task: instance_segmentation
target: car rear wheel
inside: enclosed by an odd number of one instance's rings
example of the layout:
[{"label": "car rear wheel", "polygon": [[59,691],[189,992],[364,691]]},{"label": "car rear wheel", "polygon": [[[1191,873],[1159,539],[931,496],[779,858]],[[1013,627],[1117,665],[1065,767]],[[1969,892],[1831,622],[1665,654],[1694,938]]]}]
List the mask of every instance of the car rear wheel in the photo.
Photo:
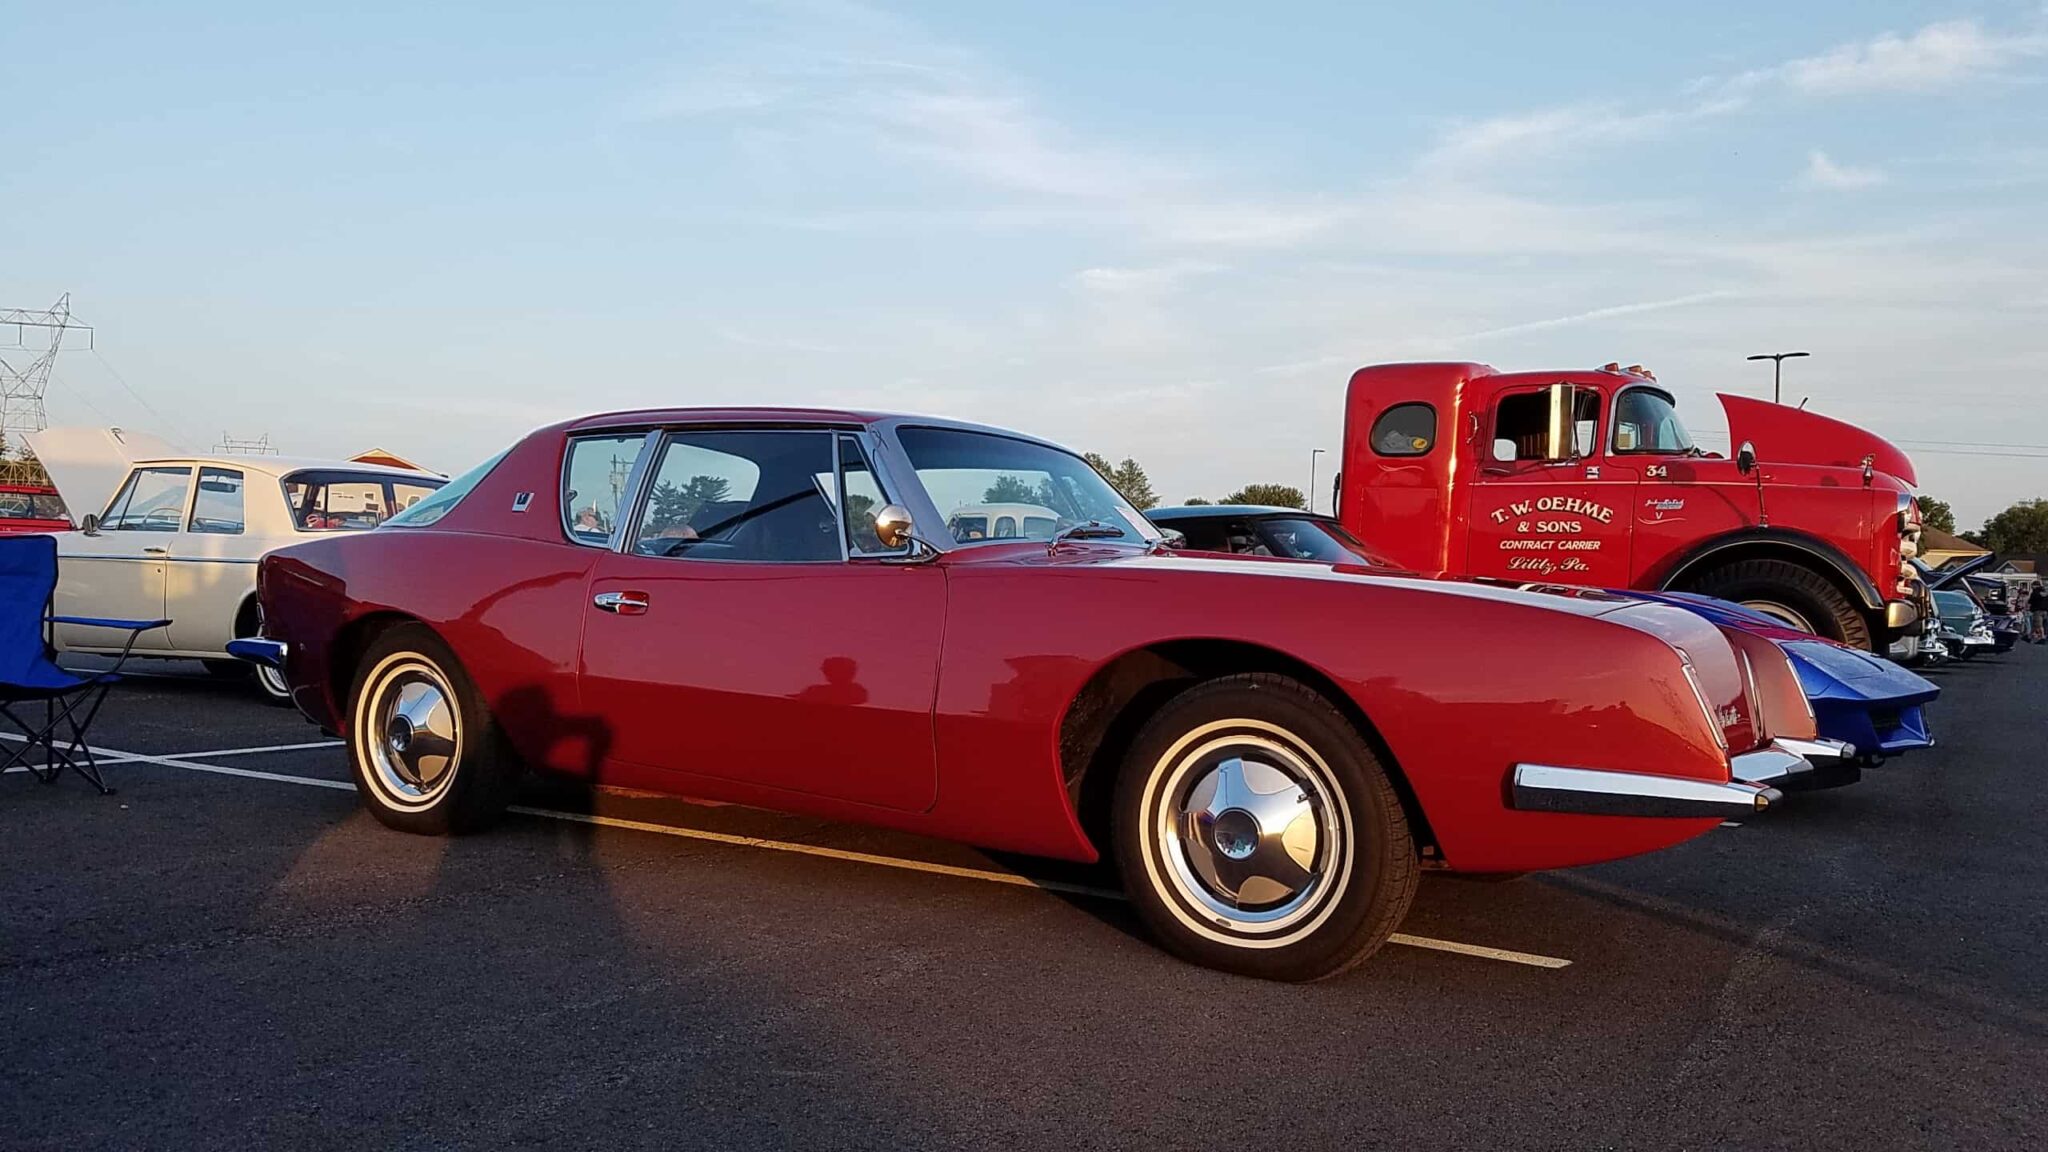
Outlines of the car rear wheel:
[{"label": "car rear wheel", "polygon": [[1707,571],[1687,582],[1690,591],[1742,604],[1795,628],[1865,650],[1871,650],[1873,639],[1870,625],[1861,608],[1830,579],[1809,568],[1782,560],[1747,560],[1725,564]]},{"label": "car rear wheel", "polygon": [[445,643],[423,625],[405,624],[387,630],[374,641],[359,663],[348,716],[348,748],[357,788],[374,815],[387,826],[414,833],[438,835],[471,831],[487,826],[502,814],[520,773],[481,695]]},{"label": "car rear wheel", "polygon": [[1298,681],[1270,674],[1246,674],[1207,681],[1169,700],[1142,729],[1122,766],[1114,802],[1116,855],[1127,894],[1143,921],[1168,951],[1194,963],[1261,978],[1305,982],[1335,976],[1367,958],[1387,940],[1407,911],[1416,888],[1418,864],[1406,817],[1386,772],[1356,728],[1324,698]]}]

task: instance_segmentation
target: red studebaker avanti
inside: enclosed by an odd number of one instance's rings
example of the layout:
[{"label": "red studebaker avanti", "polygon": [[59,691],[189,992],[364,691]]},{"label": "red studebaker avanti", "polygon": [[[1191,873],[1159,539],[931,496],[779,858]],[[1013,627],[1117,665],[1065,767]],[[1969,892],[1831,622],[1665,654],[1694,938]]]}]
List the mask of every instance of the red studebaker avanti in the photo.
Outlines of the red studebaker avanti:
[{"label": "red studebaker avanti", "polygon": [[939,420],[844,411],[688,409],[607,414],[539,430],[372,532],[286,547],[261,564],[266,637],[238,651],[283,664],[297,706],[347,743],[361,797],[386,825],[429,835],[475,829],[497,817],[527,767],[612,784],[879,825],[1078,862],[1112,854],[1136,909],[1167,949],[1201,964],[1282,980],[1328,977],[1374,952],[1403,919],[1422,869],[1510,873],[1598,862],[1677,844],[1775,800],[1770,783],[1801,762],[1772,739],[1772,708],[1753,665],[1702,618],[1661,605],[1389,576],[1350,566],[1180,555],[1080,457],[1036,438]]}]

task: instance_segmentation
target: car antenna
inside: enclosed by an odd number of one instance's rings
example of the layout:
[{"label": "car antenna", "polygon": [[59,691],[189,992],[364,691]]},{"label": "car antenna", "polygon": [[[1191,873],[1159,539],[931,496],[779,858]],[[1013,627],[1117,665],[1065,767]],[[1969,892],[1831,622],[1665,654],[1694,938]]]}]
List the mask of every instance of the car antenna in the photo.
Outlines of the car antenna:
[{"label": "car antenna", "polygon": [[1810,395],[1809,397],[1803,397],[1797,406],[1797,410],[1803,411],[1810,399]]}]

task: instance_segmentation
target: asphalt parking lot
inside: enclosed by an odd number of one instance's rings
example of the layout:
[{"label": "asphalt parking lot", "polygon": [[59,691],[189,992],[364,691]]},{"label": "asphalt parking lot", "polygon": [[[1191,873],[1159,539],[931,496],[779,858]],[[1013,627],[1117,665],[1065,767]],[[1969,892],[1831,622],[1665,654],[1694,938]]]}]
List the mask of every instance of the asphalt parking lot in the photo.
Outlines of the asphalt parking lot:
[{"label": "asphalt parking lot", "polygon": [[2048,1145],[2048,756],[2048,648],[1939,672],[1938,748],[1661,855],[1509,882],[1428,879],[1397,944],[1345,979],[1306,988],[1258,983],[1181,965],[1146,944],[1103,873],[1046,866],[889,834],[755,812],[537,784],[507,823],[483,836],[444,841],[388,833],[355,805],[340,748],[244,687],[165,663],[117,691],[95,732],[118,796],[0,776],[0,1147],[38,1149],[284,1147],[1183,1148],[1216,1147],[2040,1148]]}]

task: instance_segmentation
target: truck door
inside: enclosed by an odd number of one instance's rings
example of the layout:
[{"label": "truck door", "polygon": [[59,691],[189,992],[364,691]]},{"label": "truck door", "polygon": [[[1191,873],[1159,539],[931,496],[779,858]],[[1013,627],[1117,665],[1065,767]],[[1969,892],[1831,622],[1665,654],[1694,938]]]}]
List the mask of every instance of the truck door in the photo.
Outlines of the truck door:
[{"label": "truck door", "polygon": [[1630,571],[1630,512],[1637,478],[1632,468],[1617,465],[1602,455],[1603,392],[1593,387],[1563,383],[1502,393],[1482,427],[1470,506],[1466,570],[1474,575],[1530,582],[1546,581],[1617,587],[1626,586]]}]

